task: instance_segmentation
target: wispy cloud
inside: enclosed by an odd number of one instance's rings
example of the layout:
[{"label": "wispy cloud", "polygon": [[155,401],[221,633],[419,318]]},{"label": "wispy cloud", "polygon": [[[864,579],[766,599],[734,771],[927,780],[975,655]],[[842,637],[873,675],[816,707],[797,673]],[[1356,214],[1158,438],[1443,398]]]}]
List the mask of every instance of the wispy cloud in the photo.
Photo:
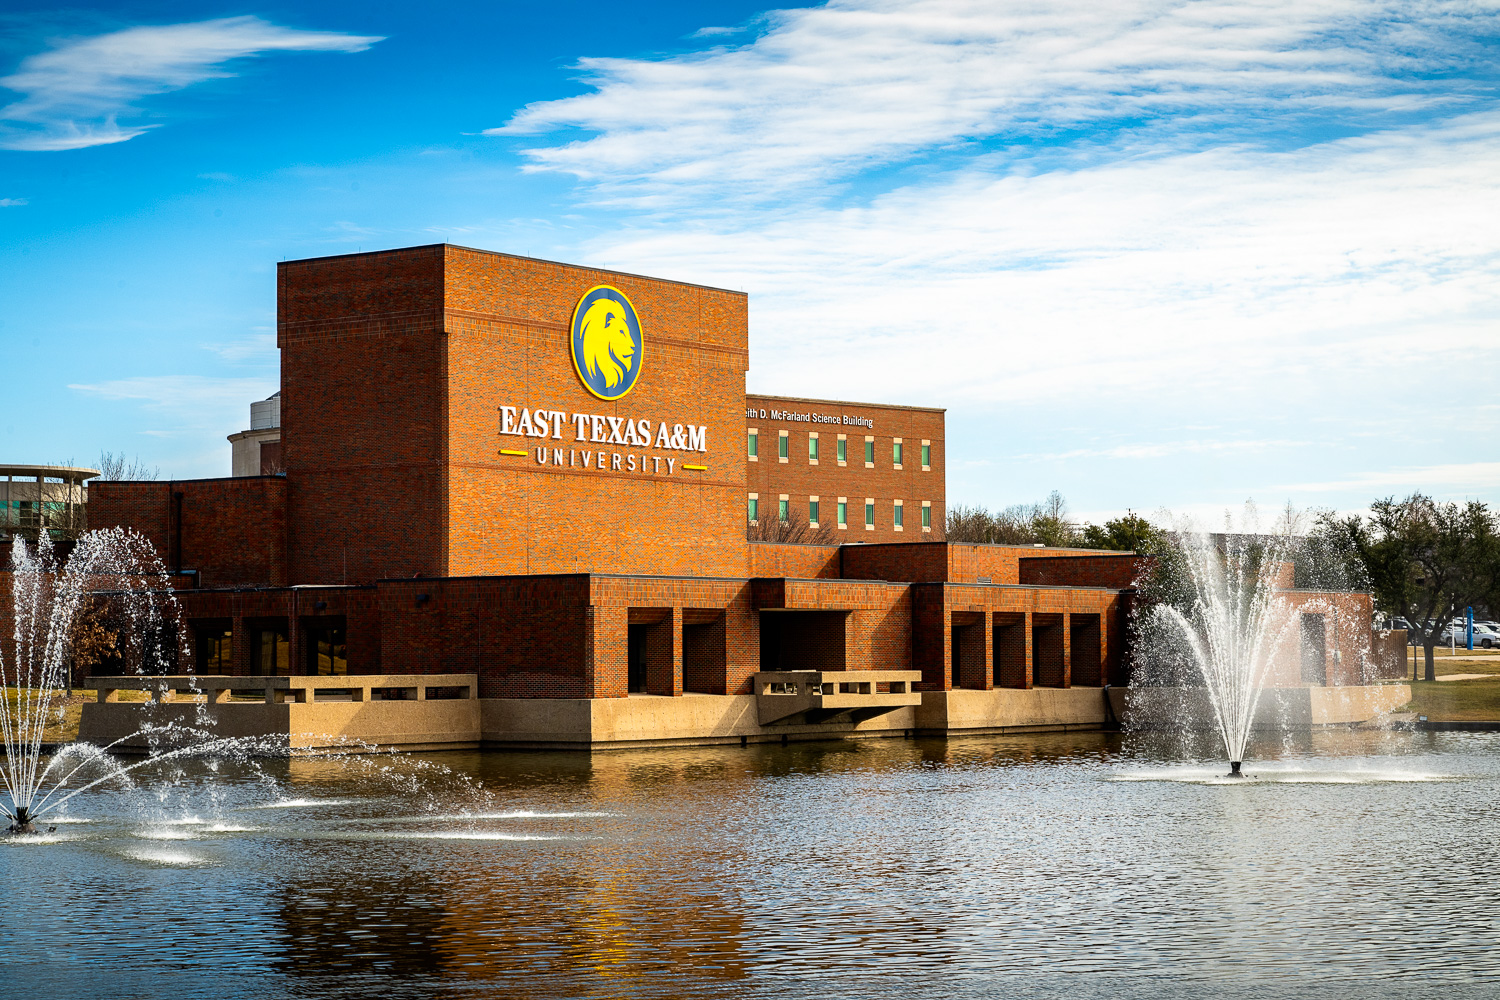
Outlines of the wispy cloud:
[{"label": "wispy cloud", "polygon": [[234,76],[225,65],[234,60],[275,52],[296,51],[361,52],[382,38],[280,27],[250,15],[174,25],[134,27],[103,35],[63,41],[47,51],[27,56],[12,75],[0,78],[0,85],[24,96],[0,109],[0,147],[36,151],[64,150],[125,141],[143,134],[152,125],[120,123],[137,111],[134,104],[142,98],[178,90],[209,79]]},{"label": "wispy cloud", "polygon": [[24,198],[0,198],[0,207],[18,207],[28,205],[28,200]]},{"label": "wispy cloud", "polygon": [[207,431],[229,433],[242,428],[248,419],[250,403],[267,397],[279,387],[275,378],[255,377],[214,377],[183,375],[159,375],[126,378],[87,384],[69,384],[68,389],[105,400],[136,403],[148,412],[159,416],[177,430],[168,433],[194,435]]},{"label": "wispy cloud", "polygon": [[1290,484],[1271,488],[1279,491],[1313,493],[1358,490],[1380,493],[1392,493],[1409,490],[1436,492],[1445,495],[1465,494],[1478,495],[1500,488],[1500,461],[1479,462],[1400,467],[1366,472],[1331,481]]},{"label": "wispy cloud", "polygon": [[[836,0],[823,6],[767,14],[765,31],[749,43],[661,59],[584,58],[577,64],[591,93],[528,105],[486,135],[546,135],[549,141],[525,149],[535,169],[564,171],[595,184],[599,197],[651,207],[690,202],[710,189],[738,201],[805,191],[806,187],[928,150],[975,142],[1050,146],[1089,131],[1069,152],[1074,158],[1097,155],[1104,129],[1114,133],[1108,146],[1149,147],[1178,143],[1183,132],[1240,140],[1274,131],[1282,142],[1304,128],[1341,132],[1437,106],[1461,106],[1488,92],[1488,86],[1470,87],[1464,70],[1485,52],[1480,39],[1500,26],[1500,12],[1486,6],[1379,0],[1330,0],[1208,4],[1183,0],[1057,0],[1047,3],[996,3],[991,0]],[[566,129],[591,134],[559,142]]]},{"label": "wispy cloud", "polygon": [[[702,52],[651,59],[583,59],[584,95],[526,106],[488,133],[520,142],[532,168],[580,178],[579,200],[614,209],[612,230],[589,246],[590,263],[752,291],[756,354],[751,387],[794,395],[883,399],[948,406],[955,425],[999,427],[995,468],[1010,468],[1033,435],[1018,420],[1114,428],[1123,420],[1143,443],[1064,452],[1093,460],[1181,457],[1180,478],[1212,483],[1213,496],[1292,477],[1342,479],[1345,496],[1307,491],[1337,504],[1373,487],[1357,475],[1390,427],[1432,426],[1434,403],[1409,387],[1437,358],[1462,359],[1471,372],[1500,365],[1500,234],[1481,207],[1500,203],[1500,103],[1495,99],[1492,39],[1500,34],[1500,7],[1394,0],[1130,0],[1107,4],[1074,0],[836,0],[821,7],[768,14],[741,45],[709,37]],[[950,490],[990,491],[999,477],[972,460]],[[1161,496],[1153,483],[1126,496]]]},{"label": "wispy cloud", "polygon": [[278,363],[279,357],[277,353],[275,331],[267,328],[256,328],[250,335],[233,341],[207,343],[202,346],[217,354],[224,361],[237,364],[247,362],[274,365]]},{"label": "wispy cloud", "polygon": [[1288,449],[1306,446],[1309,442],[1289,440],[1232,440],[1189,440],[1119,445],[1107,448],[1088,448],[1048,454],[1025,454],[1016,456],[1016,460],[1061,461],[1102,458],[1131,461],[1194,454],[1259,452]]}]

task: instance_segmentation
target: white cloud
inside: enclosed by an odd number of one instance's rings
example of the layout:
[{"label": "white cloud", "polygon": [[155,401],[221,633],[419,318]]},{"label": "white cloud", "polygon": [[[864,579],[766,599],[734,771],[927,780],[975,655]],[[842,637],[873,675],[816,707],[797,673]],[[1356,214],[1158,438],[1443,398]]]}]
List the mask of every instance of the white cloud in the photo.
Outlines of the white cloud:
[{"label": "white cloud", "polygon": [[1481,495],[1500,488],[1500,461],[1467,462],[1414,467],[1398,467],[1362,473],[1332,481],[1303,483],[1274,487],[1281,491],[1315,493],[1360,490],[1391,494],[1407,491],[1425,491],[1448,495]]},{"label": "white cloud", "polygon": [[0,85],[24,96],[0,109],[0,148],[38,151],[71,149],[125,141],[146,132],[150,124],[120,124],[119,119],[131,115],[139,98],[178,90],[208,79],[234,76],[224,65],[237,59],[278,51],[360,52],[382,39],[378,37],[284,28],[248,15],[192,23],[134,27],[103,35],[65,41],[47,51],[26,57],[13,74],[0,79]]},{"label": "white cloud", "polygon": [[161,375],[126,378],[87,384],[69,384],[69,389],[104,400],[136,403],[149,413],[159,416],[175,429],[170,433],[196,437],[204,433],[232,433],[248,425],[250,403],[267,397],[279,388],[276,378],[254,377],[227,378],[186,375]]},{"label": "white cloud", "polygon": [[590,257],[614,267],[751,290],[756,343],[752,382],[758,390],[810,396],[837,394],[985,408],[1051,400],[1149,400],[1149,393],[1259,394],[1271,411],[1289,396],[1308,398],[1449,352],[1465,351],[1476,362],[1499,361],[1500,233],[1477,206],[1500,203],[1500,115],[1490,114],[1282,152],[1238,148],[1147,158],[1034,174],[967,168],[914,183],[859,207],[792,206],[773,215],[752,212],[707,223],[673,221],[601,239]]},{"label": "white cloud", "polygon": [[[1107,490],[1139,507],[1300,490],[1263,485],[1295,478],[1342,483],[1342,493],[1309,491],[1301,498],[1358,505],[1372,486],[1359,472],[1420,437],[1429,455],[1500,429],[1492,415],[1454,421],[1423,387],[1452,358],[1474,373],[1500,366],[1500,236],[1486,208],[1500,202],[1500,119],[1484,40],[1500,33],[1500,6],[1366,0],[1232,2],[1032,0],[837,0],[821,8],[770,13],[754,41],[659,59],[586,59],[589,94],[527,106],[489,134],[527,138],[532,167],[581,177],[581,198],[615,207],[612,230],[589,247],[588,263],[751,291],[753,391],[940,405],[984,453],[954,463],[950,493],[1010,502],[1045,493],[1055,466],[1017,461],[1019,451],[1119,460]],[[1115,445],[1123,429],[1137,440],[1161,444]]]},{"label": "white cloud", "polygon": [[1226,440],[1186,440],[1118,445],[1107,448],[1082,448],[1052,454],[1016,455],[1016,460],[1064,461],[1102,458],[1131,461],[1193,454],[1257,452],[1305,447],[1309,442],[1289,440],[1252,440],[1230,439]]},{"label": "white cloud", "polygon": [[18,207],[28,205],[28,200],[24,198],[0,198],[0,207]]},{"label": "white cloud", "polygon": [[[525,149],[535,168],[567,172],[597,185],[596,195],[647,207],[688,204],[710,190],[728,198],[796,196],[809,185],[926,151],[978,140],[1047,144],[1077,129],[1116,128],[1126,146],[1172,143],[1183,128],[1231,137],[1269,128],[1259,113],[1275,109],[1274,129],[1285,134],[1310,121],[1336,128],[1467,100],[1461,68],[1483,50],[1478,37],[1496,30],[1500,15],[1493,7],[1385,0],[1289,0],[1255,3],[1205,3],[1188,0],[1018,0],[835,0],[823,6],[767,14],[767,30],[751,43],[660,59],[583,58],[578,65],[592,93],[529,105],[486,135],[547,135],[549,142]],[[1074,147],[1072,155],[1090,157],[1097,135]],[[591,134],[563,142],[557,132],[574,129]]]},{"label": "white cloud", "polygon": [[224,361],[235,363],[249,362],[276,365],[279,361],[276,344],[276,331],[266,328],[255,328],[250,335],[233,341],[209,343],[203,346],[219,355]]}]

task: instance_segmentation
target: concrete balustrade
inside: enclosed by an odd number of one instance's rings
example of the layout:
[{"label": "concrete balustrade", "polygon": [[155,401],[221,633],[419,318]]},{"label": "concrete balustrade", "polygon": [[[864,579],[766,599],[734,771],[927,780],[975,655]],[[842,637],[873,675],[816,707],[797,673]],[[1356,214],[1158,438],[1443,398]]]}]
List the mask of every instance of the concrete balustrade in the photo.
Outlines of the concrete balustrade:
[{"label": "concrete balustrade", "polygon": [[[98,691],[97,701],[83,706],[79,738],[86,742],[144,748],[146,739],[131,737],[147,722],[157,726],[173,723],[201,729],[206,715],[213,732],[222,737],[283,737],[292,749],[344,748],[457,749],[478,747],[481,739],[477,675],[469,674],[331,676],[126,676],[90,678],[86,683]],[[148,691],[150,701],[121,702],[120,691]]]}]

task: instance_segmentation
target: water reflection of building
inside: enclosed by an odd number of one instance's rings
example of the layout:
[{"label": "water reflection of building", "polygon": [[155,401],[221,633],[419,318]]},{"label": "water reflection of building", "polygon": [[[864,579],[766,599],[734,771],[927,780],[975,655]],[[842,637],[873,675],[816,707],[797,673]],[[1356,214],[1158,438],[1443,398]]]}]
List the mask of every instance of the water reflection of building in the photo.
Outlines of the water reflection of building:
[{"label": "water reflection of building", "polygon": [[[943,542],[947,450],[941,409],[746,395],[749,308],[743,293],[441,245],[281,263],[277,284],[282,393],[254,406],[277,408],[278,475],[96,486],[95,523],[134,525],[156,544],[183,587],[192,651],[183,668],[226,673],[478,674],[486,742],[497,745],[617,745],[1105,725],[1103,685],[1123,680],[1134,554]],[[859,710],[813,710],[761,724],[757,673],[825,671],[804,695],[858,700]],[[834,538],[830,545],[746,542],[747,521],[811,521]],[[912,673],[861,683],[853,674],[876,670]],[[255,426],[263,467],[272,427]]]}]

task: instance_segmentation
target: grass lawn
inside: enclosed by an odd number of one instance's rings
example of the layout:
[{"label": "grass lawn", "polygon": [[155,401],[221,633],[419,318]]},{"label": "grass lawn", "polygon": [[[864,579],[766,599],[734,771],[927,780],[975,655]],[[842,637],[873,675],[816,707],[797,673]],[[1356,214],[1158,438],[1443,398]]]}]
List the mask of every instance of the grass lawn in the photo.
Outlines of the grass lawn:
[{"label": "grass lawn", "polygon": [[[1461,648],[1451,651],[1446,646],[1435,649],[1434,666],[1437,677],[1456,675],[1486,675],[1479,679],[1429,682],[1424,680],[1412,683],[1413,699],[1403,710],[1426,716],[1433,721],[1500,721],[1500,649],[1469,651]],[[1416,651],[1418,676],[1425,676],[1425,652],[1418,647]],[[1412,651],[1409,647],[1407,654],[1407,679],[1412,677]]]},{"label": "grass lawn", "polygon": [[[82,706],[85,702],[96,700],[96,691],[75,689],[69,698],[64,690],[55,692],[43,733],[43,739],[47,742],[70,742],[77,739]],[[21,695],[18,688],[9,687],[4,689],[4,695],[14,718]],[[120,691],[119,698],[125,701],[144,701],[149,697],[146,692],[130,691]]]},{"label": "grass lawn", "polygon": [[1404,710],[1427,716],[1431,721],[1500,721],[1500,674],[1492,678],[1447,682],[1417,682],[1412,685],[1413,697],[1411,702]]}]

